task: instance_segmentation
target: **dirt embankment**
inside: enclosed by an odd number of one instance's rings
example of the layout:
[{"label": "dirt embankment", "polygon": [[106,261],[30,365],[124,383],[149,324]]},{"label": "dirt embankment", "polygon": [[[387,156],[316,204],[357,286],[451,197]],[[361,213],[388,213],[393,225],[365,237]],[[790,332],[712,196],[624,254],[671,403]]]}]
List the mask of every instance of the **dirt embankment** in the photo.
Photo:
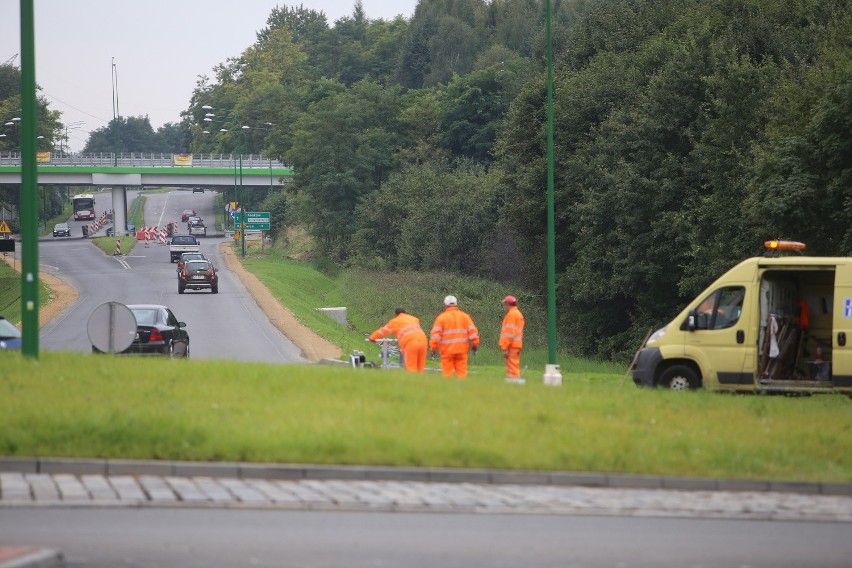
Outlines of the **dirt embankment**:
[{"label": "dirt embankment", "polygon": [[[299,322],[291,312],[279,303],[268,289],[252,274],[244,269],[231,248],[224,243],[220,250],[225,260],[227,268],[234,272],[276,328],[289,338],[303,353],[306,358],[315,362],[325,358],[339,358],[342,352],[338,347],[315,333]],[[42,327],[76,301],[79,295],[73,287],[51,274],[40,271],[39,275],[51,292],[50,301],[39,309],[39,326]],[[4,255],[3,259],[10,265],[14,266],[20,272],[20,262],[15,262],[13,257]]]},{"label": "dirt embankment", "polygon": [[[45,325],[55,317],[76,301],[79,296],[78,291],[57,277],[39,270],[39,277],[50,290],[50,297],[48,303],[39,309],[39,329]],[[21,265],[20,260],[16,261],[11,255],[3,255],[3,260],[19,272],[21,271]]]},{"label": "dirt embankment", "polygon": [[301,349],[305,357],[312,361],[318,361],[324,358],[339,358],[342,354],[340,348],[315,333],[300,323],[290,311],[279,303],[266,286],[259,281],[256,276],[244,269],[231,247],[225,242],[220,248],[227,268],[238,276],[243,284],[274,326],[290,339],[295,345]]}]

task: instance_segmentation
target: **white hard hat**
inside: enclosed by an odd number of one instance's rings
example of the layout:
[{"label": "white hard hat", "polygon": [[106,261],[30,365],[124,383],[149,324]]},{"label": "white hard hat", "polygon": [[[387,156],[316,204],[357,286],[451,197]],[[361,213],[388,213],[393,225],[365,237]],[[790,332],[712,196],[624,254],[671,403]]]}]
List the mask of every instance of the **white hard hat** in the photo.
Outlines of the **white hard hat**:
[{"label": "white hard hat", "polygon": [[444,305],[447,306],[457,306],[457,299],[455,296],[449,295],[445,297],[444,301]]}]

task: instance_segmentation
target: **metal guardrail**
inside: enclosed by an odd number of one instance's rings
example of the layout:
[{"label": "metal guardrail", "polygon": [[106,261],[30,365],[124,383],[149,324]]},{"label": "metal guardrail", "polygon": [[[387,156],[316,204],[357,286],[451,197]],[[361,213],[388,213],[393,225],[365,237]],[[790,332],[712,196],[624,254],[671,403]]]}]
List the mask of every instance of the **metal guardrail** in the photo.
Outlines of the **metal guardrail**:
[{"label": "metal guardrail", "polygon": [[[155,154],[133,153],[116,155],[111,153],[101,153],[97,154],[51,155],[49,162],[40,162],[38,167],[53,166],[159,167],[204,168],[231,168],[238,167],[241,159],[243,169],[258,169],[285,168],[289,167],[278,160],[251,154],[244,155],[234,154],[192,154],[191,164],[179,165],[175,164],[175,154]],[[17,152],[0,152],[0,166],[21,166],[21,154]]]}]

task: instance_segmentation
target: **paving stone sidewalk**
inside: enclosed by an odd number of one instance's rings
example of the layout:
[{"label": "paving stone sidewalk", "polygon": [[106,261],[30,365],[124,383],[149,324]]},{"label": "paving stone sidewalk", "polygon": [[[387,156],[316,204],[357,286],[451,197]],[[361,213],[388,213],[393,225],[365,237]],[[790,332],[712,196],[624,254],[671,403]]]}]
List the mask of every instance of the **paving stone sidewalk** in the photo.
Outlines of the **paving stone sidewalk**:
[{"label": "paving stone sidewalk", "polygon": [[71,474],[7,472],[0,472],[0,508],[29,507],[206,507],[305,510],[390,511],[492,514],[605,515],[852,522],[852,496],[811,494],[771,491],[696,491],[539,485],[458,483],[384,480],[303,479],[297,480],[195,476]]}]

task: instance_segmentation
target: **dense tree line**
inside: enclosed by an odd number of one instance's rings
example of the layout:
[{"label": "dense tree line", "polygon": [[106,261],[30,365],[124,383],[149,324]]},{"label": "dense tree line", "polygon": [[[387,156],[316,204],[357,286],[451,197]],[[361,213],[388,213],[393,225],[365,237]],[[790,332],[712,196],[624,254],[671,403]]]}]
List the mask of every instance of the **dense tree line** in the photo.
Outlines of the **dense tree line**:
[{"label": "dense tree line", "polygon": [[[647,329],[659,325],[731,264],[758,252],[762,240],[781,236],[806,241],[813,254],[846,255],[852,253],[852,179],[852,12],[849,0],[554,0],[556,192],[558,297],[560,338],[579,353],[618,357],[632,350]],[[252,206],[272,210],[275,231],[297,224],[309,228],[320,252],[340,262],[388,270],[449,270],[525,284],[543,293],[545,272],[546,106],[544,12],[542,0],[421,0],[411,19],[371,20],[356,0],[352,15],[329,25],[323,13],[303,8],[275,7],[255,44],[200,79],[184,119],[195,151],[260,151],[282,158],[296,168],[295,180],[282,191],[254,193]],[[204,104],[228,132],[204,135]]]},{"label": "dense tree line", "polygon": [[[575,352],[616,358],[632,351],[647,329],[657,327],[731,264],[757,253],[766,238],[787,237],[807,242],[812,255],[850,255],[852,245],[852,0],[552,0],[555,73],[555,130],[558,309],[560,340]],[[272,212],[273,231],[283,240],[290,226],[307,228],[319,252],[339,263],[385,270],[447,270],[525,285],[543,295],[545,283],[546,100],[544,0],[420,0],[411,19],[371,20],[357,0],[351,15],[330,24],[322,12],[299,7],[276,6],[252,46],[200,78],[179,125],[169,125],[166,147],[199,152],[264,153],[294,166],[296,178],[282,189],[250,192],[247,206]],[[137,134],[127,140],[154,140],[147,119],[127,119],[120,126]],[[89,142],[112,152],[111,125]]]},{"label": "dense tree line", "polygon": [[107,154],[116,153],[180,153],[185,152],[189,144],[189,133],[184,124],[168,123],[154,130],[147,115],[136,117],[121,117],[111,120],[107,126],[92,131],[83,149],[83,153],[103,153]]}]

